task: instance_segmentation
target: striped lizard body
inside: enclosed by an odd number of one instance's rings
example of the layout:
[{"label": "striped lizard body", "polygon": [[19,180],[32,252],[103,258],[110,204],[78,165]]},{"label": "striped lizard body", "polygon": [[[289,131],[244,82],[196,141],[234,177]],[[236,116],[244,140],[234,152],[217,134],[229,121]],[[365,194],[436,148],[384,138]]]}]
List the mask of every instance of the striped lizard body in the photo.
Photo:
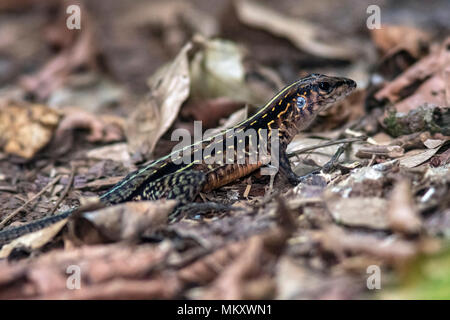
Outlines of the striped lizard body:
[{"label": "striped lizard body", "polygon": [[[299,179],[291,169],[286,153],[287,146],[296,134],[310,125],[318,113],[350,93],[356,86],[355,81],[341,77],[333,77],[317,74],[312,74],[293,83],[282,90],[252,116],[233,127],[191,145],[175,151],[131,173],[101,196],[100,200],[109,205],[134,200],[176,199],[182,205],[193,201],[200,192],[206,192],[220,187],[247,175],[267,163],[256,154],[260,150],[266,150],[268,156],[272,156],[272,141],[277,141],[276,155],[279,160],[280,170],[292,184],[298,183]],[[54,216],[38,220],[22,226],[0,232],[0,244],[4,243],[24,234],[35,231],[68,217],[75,210],[70,210]],[[277,140],[272,139],[276,135]],[[262,134],[264,129],[266,134]]]}]

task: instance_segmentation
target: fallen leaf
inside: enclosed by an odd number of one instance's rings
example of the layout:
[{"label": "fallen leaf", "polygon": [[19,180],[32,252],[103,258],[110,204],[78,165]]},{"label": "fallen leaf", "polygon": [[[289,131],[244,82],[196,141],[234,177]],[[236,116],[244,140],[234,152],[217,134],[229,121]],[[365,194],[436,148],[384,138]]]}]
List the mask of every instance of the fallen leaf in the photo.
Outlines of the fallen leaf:
[{"label": "fallen leaf", "polygon": [[[119,244],[111,245],[83,246],[69,250],[56,250],[45,253],[31,260],[22,260],[12,264],[5,261],[0,261],[0,274],[6,277],[0,277],[0,295],[2,299],[22,298],[57,299],[162,299],[173,298],[180,289],[179,281],[173,274],[157,271],[163,266],[168,254],[171,250],[170,246],[161,244],[160,246],[148,245],[134,246]],[[80,268],[80,288],[76,290],[67,290],[67,271],[76,266]]]},{"label": "fallen leaf", "polygon": [[371,29],[370,34],[377,48],[385,55],[392,51],[398,51],[400,47],[411,53],[414,57],[418,58],[423,50],[431,40],[431,35],[414,27],[402,25],[394,25],[384,24],[379,28]]},{"label": "fallen leaf", "polygon": [[[299,49],[314,55],[326,58],[335,59],[351,60],[355,58],[357,54],[355,49],[344,45],[342,40],[340,43],[332,43],[332,40],[325,42],[319,40],[326,33],[324,29],[314,24],[298,18],[289,17],[281,14],[266,7],[257,2],[251,1],[235,1],[234,3],[239,19],[244,23],[251,26],[265,30],[275,35],[287,38]],[[330,33],[328,33],[328,39],[333,39]]]},{"label": "fallen leaf", "polygon": [[408,168],[412,168],[418,166],[433,157],[439,149],[439,146],[438,148],[422,150],[412,150],[406,153],[403,157],[399,158],[400,164],[400,165]]},{"label": "fallen leaf", "polygon": [[395,264],[400,264],[413,258],[420,252],[420,250],[417,244],[413,242],[400,239],[396,237],[386,237],[380,238],[374,235],[368,234],[363,234],[355,232],[346,232],[341,228],[334,226],[328,227],[316,234],[316,236],[324,249],[334,252],[338,256],[342,257],[347,250],[354,253],[363,253],[383,259],[386,263]]},{"label": "fallen leaf", "polygon": [[125,167],[130,168],[132,163],[131,158],[128,152],[128,147],[126,143],[117,143],[93,149],[87,152],[86,156],[89,158],[101,160],[111,160],[122,163]]},{"label": "fallen leaf", "polygon": [[389,222],[386,213],[386,207],[388,202],[384,199],[376,197],[368,197],[364,198],[362,197],[342,198],[331,192],[325,192],[325,202],[329,211],[336,222],[344,225],[358,227],[365,227],[373,229],[389,229]]},{"label": "fallen leaf", "polygon": [[49,143],[55,129],[59,122],[60,117],[57,111],[42,105],[9,105],[0,108],[0,146],[2,150],[7,153],[17,155],[30,160],[36,153]]},{"label": "fallen leaf", "polygon": [[276,269],[277,293],[277,298],[284,300],[301,299],[303,295],[307,295],[308,291],[316,291],[321,282],[321,276],[310,271],[308,268],[297,265],[288,257],[282,257],[278,263]]},{"label": "fallen leaf", "polygon": [[[91,212],[86,212],[81,215],[82,219],[89,221],[96,231],[107,241],[133,240],[138,238],[142,235],[144,231],[150,232],[167,224],[168,216],[176,205],[176,201],[172,200],[168,201],[163,200],[159,201],[148,201],[130,202],[109,207]],[[90,238],[90,230],[86,228],[77,233],[78,238]],[[81,222],[80,219],[76,219],[75,224]]]},{"label": "fallen leaf", "polygon": [[[426,103],[434,103],[440,106],[446,106],[446,101],[445,92],[447,80],[448,66],[449,52],[447,48],[450,38],[447,38],[442,44],[437,47],[432,48],[430,54],[418,61],[386,85],[375,94],[375,99],[379,101],[387,100],[392,103],[399,112],[407,112],[416,108]],[[413,93],[410,89],[414,89]]]},{"label": "fallen leaf", "polygon": [[159,139],[168,129],[176,118],[182,104],[187,98],[189,94],[190,79],[187,53],[192,49],[192,44],[188,42],[181,50],[173,62],[159,70],[153,75],[150,81],[150,92],[149,96],[144,102],[140,103],[129,117],[127,122],[126,133],[131,153],[133,154],[137,153],[148,156],[153,152],[155,146]]},{"label": "fallen leaf", "polygon": [[[211,285],[205,293],[203,299],[220,299],[224,300],[247,299],[262,299],[270,297],[273,293],[274,289],[274,284],[270,278],[263,277],[264,245],[261,237],[256,236],[246,240],[246,245],[234,261],[223,270],[219,276]],[[249,286],[252,282],[250,281],[258,278],[266,283],[259,288],[263,289],[256,293],[256,296],[250,294]]]},{"label": "fallen leaf", "polygon": [[390,226],[392,230],[405,233],[417,233],[421,228],[421,221],[418,215],[417,208],[415,207],[411,192],[410,183],[406,180],[400,180],[395,186],[390,197],[387,213]]},{"label": "fallen leaf", "polygon": [[215,279],[222,269],[223,269],[233,261],[242,251],[247,245],[246,240],[232,243],[209,254],[179,270],[177,274],[180,279],[186,284],[206,284]]},{"label": "fallen leaf", "polygon": [[14,240],[7,244],[3,245],[0,251],[0,259],[8,257],[12,250],[19,248],[26,248],[31,250],[35,250],[41,248],[55,237],[67,223],[67,219],[64,219],[43,229],[30,233],[24,235]]},{"label": "fallen leaf", "polygon": [[197,44],[200,48],[195,54],[190,64],[192,95],[193,99],[202,99],[209,98],[228,97],[234,101],[248,101],[250,93],[245,85],[245,71],[243,63],[244,56],[241,48],[232,41],[219,39],[210,40],[202,39],[197,39]]},{"label": "fallen leaf", "polygon": [[428,139],[423,142],[423,143],[427,148],[432,149],[439,147],[444,143],[446,142],[446,140],[436,139]]}]

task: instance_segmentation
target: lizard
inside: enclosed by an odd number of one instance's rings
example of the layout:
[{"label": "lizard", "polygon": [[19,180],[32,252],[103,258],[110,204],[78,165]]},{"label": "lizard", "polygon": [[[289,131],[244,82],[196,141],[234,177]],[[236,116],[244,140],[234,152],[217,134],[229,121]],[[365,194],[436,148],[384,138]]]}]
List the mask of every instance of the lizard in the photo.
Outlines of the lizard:
[{"label": "lizard", "polygon": [[[279,170],[294,186],[302,180],[292,171],[286,152],[286,148],[296,134],[308,127],[319,113],[351,93],[357,84],[349,78],[328,76],[320,74],[311,74],[285,87],[255,113],[247,119],[228,129],[183,148],[174,151],[167,155],[139,168],[128,175],[99,197],[101,203],[109,205],[135,200],[176,199],[179,207],[194,201],[199,192],[208,192],[248,175],[266,164],[260,159],[251,162],[252,150],[252,143],[259,147],[264,143],[266,148],[271,149],[272,134],[278,138],[277,158],[279,163]],[[17,227],[0,231],[0,246],[18,237],[41,229],[71,216],[76,208]],[[232,148],[231,159],[223,159],[224,155],[231,157],[224,149]],[[240,134],[246,131],[257,133],[252,136],[248,135],[243,138]],[[266,137],[260,135],[262,128],[269,132]],[[194,155],[199,152],[204,156],[199,158]],[[228,146],[225,141],[234,141]],[[215,161],[207,161],[212,157]]]}]

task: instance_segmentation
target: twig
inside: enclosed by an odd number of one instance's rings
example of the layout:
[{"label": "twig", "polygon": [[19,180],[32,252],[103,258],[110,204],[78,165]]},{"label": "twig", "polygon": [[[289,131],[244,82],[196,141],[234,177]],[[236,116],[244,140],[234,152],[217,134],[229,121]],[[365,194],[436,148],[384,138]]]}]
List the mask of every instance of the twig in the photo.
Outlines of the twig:
[{"label": "twig", "polygon": [[364,140],[368,137],[363,136],[361,137],[348,138],[332,141],[327,142],[313,146],[303,148],[295,151],[289,154],[288,153],[288,157],[292,157],[305,152],[325,147],[338,144],[345,143],[355,142]]},{"label": "twig", "polygon": [[65,188],[63,192],[50,212],[50,214],[53,214],[57,209],[63,200],[67,195],[73,183],[76,169],[73,165],[71,171],[68,183]]},{"label": "twig", "polygon": [[4,192],[8,192],[15,193],[17,192],[17,188],[14,186],[0,186],[0,191]]},{"label": "twig", "polygon": [[341,147],[340,145],[336,152],[328,162],[322,166],[322,171],[325,173],[329,173],[335,169],[338,163],[339,158],[343,153],[347,147],[348,147],[349,143],[344,143]]},{"label": "twig", "polygon": [[0,229],[4,227],[6,224],[8,222],[13,218],[30,203],[38,198],[45,192],[58,182],[61,177],[60,175],[56,177],[49,183],[40,191],[30,199],[27,201],[21,206],[8,215],[4,220],[0,222]]}]

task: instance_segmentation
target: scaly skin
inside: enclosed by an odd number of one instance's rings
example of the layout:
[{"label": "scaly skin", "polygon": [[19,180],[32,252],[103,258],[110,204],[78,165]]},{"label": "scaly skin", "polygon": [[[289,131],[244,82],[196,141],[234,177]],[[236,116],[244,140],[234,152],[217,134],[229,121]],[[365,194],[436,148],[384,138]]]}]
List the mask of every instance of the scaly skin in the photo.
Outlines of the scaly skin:
[{"label": "scaly skin", "polygon": [[[270,157],[272,132],[278,132],[279,143],[278,154],[280,170],[292,184],[298,183],[299,179],[291,169],[286,153],[286,148],[296,134],[310,125],[318,113],[349,94],[356,86],[354,81],[346,78],[312,74],[293,83],[282,90],[254,115],[239,124],[212,137],[203,140],[183,149],[183,155],[177,150],[129,174],[122,180],[101,196],[100,200],[106,204],[114,204],[132,200],[155,200],[163,198],[178,200],[180,206],[193,201],[199,192],[207,192],[227,184],[249,174],[264,165],[263,160],[251,161],[251,153],[249,147],[249,141],[256,142],[256,151],[263,142]],[[0,232],[0,245],[5,243],[24,234],[36,231],[70,216],[75,209],[47,218],[41,219],[19,227]],[[261,129],[267,129],[267,139],[261,139],[260,135]],[[253,129],[256,137],[242,136],[243,133],[251,131]],[[194,154],[202,151],[201,160],[195,160]],[[191,161],[179,162],[181,155]],[[227,148],[231,148],[231,153],[226,153]],[[210,161],[210,157],[215,157],[215,161]],[[227,139],[233,142],[227,144]]]}]

